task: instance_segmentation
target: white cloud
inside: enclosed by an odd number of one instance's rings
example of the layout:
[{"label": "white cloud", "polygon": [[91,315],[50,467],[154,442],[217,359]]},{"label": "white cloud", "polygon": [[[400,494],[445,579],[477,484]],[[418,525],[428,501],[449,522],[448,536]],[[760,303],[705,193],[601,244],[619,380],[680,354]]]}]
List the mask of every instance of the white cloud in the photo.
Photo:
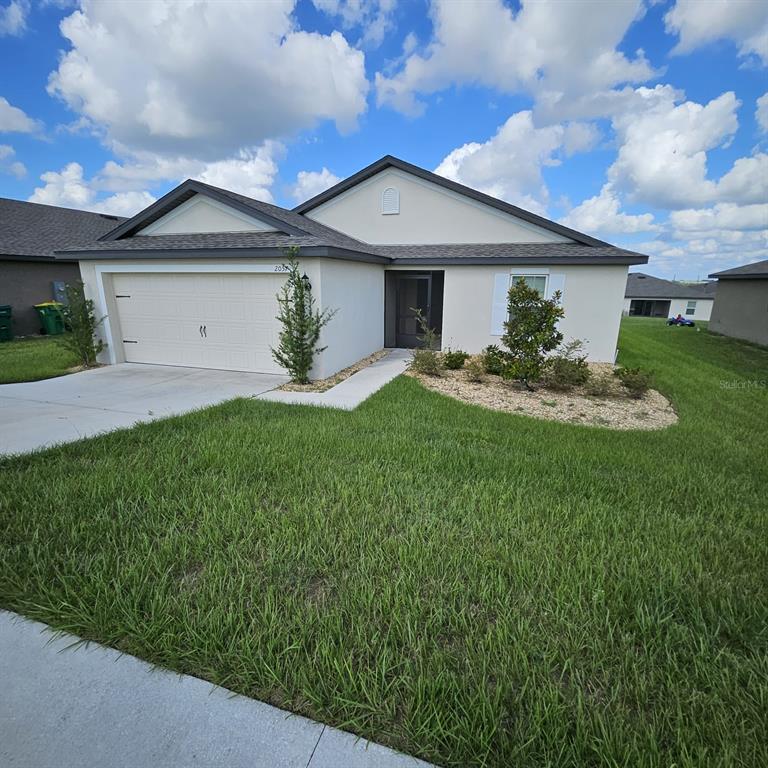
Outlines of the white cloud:
[{"label": "white cloud", "polygon": [[36,188],[28,200],[32,202],[79,209],[90,210],[124,216],[131,216],[155,201],[155,197],[147,192],[132,191],[119,193],[97,200],[97,193],[83,176],[83,168],[79,163],[71,162],[58,172],[50,171],[40,175],[44,185]]},{"label": "white cloud", "polygon": [[654,89],[640,88],[635,91],[640,103],[613,117],[613,124],[620,146],[617,158],[608,171],[608,179],[618,191],[626,193],[630,200],[664,208],[679,208],[715,201],[718,196],[717,184],[707,177],[707,150],[723,145],[731,139],[738,126],[736,111],[740,103],[732,92],[727,92],[704,105],[689,101],[678,104],[679,94],[669,86],[658,86]]},{"label": "white cloud", "polygon": [[605,184],[598,195],[585,200],[560,220],[562,224],[577,230],[592,234],[600,233],[607,234],[621,233],[625,234],[642,232],[657,231],[661,228],[654,221],[654,216],[649,213],[634,215],[621,212],[621,204],[618,196],[609,184]]},{"label": "white cloud", "polygon": [[705,233],[720,230],[763,230],[768,228],[768,204],[737,205],[732,203],[719,203],[711,208],[701,209],[689,209],[670,212],[669,218],[670,224],[674,229],[678,237],[682,233],[699,233],[697,237],[702,237],[701,233]]},{"label": "white cloud", "polygon": [[33,191],[30,201],[114,213],[121,215],[132,215],[155,200],[155,196],[146,187],[175,185],[187,178],[192,178],[268,202],[272,201],[271,187],[278,170],[276,160],[285,149],[280,143],[269,141],[258,147],[242,150],[232,157],[222,160],[207,162],[185,157],[162,158],[150,153],[143,153],[120,163],[109,160],[91,179],[86,179],[79,163],[71,162],[59,171],[48,171],[40,177],[44,184]]},{"label": "white cloud", "polygon": [[433,0],[430,10],[434,31],[432,40],[422,53],[412,53],[394,76],[376,75],[377,101],[409,114],[419,114],[424,108],[417,96],[437,92],[455,84],[479,84],[506,92],[525,91],[533,94],[543,118],[553,121],[580,116],[579,101],[623,83],[644,81],[654,74],[641,50],[631,59],[616,49],[628,28],[643,11],[642,1],[607,3],[597,0],[524,2],[517,14],[500,0],[478,3],[463,3],[450,0]]},{"label": "white cloud", "polygon": [[330,171],[324,166],[321,171],[300,171],[297,175],[296,183],[291,188],[290,193],[296,202],[300,203],[305,201],[324,191],[339,182],[341,179]]},{"label": "white cloud", "polygon": [[756,107],[755,118],[761,131],[768,134],[768,93],[765,93],[756,100]]},{"label": "white cloud", "polygon": [[167,156],[193,157],[211,161],[234,155],[241,149],[305,129],[322,120],[333,120],[341,130],[351,130],[366,107],[367,83],[362,52],[351,48],[339,32],[328,35],[299,31],[292,15],[294,0],[280,0],[268,3],[178,2],[171,0],[147,0],[138,6],[131,0],[98,3],[85,0],[81,8],[61,21],[61,32],[72,44],[49,79],[48,92],[63,99],[77,113],[101,128],[108,144],[122,152],[150,151]]},{"label": "white cloud", "polygon": [[23,163],[15,159],[15,150],[10,145],[0,145],[0,173],[7,173],[19,179],[23,178],[26,174],[27,170]]},{"label": "white cloud", "polygon": [[397,4],[397,0],[312,0],[313,5],[319,10],[340,20],[345,29],[351,29],[358,28],[362,30],[361,45],[375,47],[382,43],[387,32],[393,28],[393,14]]},{"label": "white cloud", "polygon": [[548,198],[548,191],[541,174],[542,165],[559,165],[556,153],[564,144],[565,129],[558,125],[535,128],[531,111],[522,111],[511,116],[498,130],[494,136],[484,143],[471,142],[457,148],[447,155],[434,171],[438,174],[538,213],[544,212]]},{"label": "white cloud", "polygon": [[41,126],[40,122],[27,116],[23,110],[10,104],[4,97],[0,97],[0,132],[8,132],[31,133],[40,130]]},{"label": "white cloud", "polygon": [[79,163],[71,162],[58,172],[50,171],[43,173],[40,178],[44,182],[44,186],[36,188],[28,200],[32,202],[74,208],[86,208],[92,200],[94,194],[83,178],[83,168]]},{"label": "white cloud", "polygon": [[742,56],[756,55],[764,64],[768,64],[768,4],[760,0],[677,0],[676,5],[664,16],[668,33],[679,35],[679,41],[674,50],[675,53],[686,53],[717,40],[729,39],[735,42]]},{"label": "white cloud", "polygon": [[768,154],[759,153],[751,157],[738,158],[732,167],[717,183],[717,198],[723,201],[732,201],[740,203],[760,203],[768,200]]},{"label": "white cloud", "polygon": [[27,23],[27,18],[30,8],[30,4],[28,0],[11,0],[8,4],[0,7],[0,37],[7,35],[16,36],[20,36],[26,29]]}]

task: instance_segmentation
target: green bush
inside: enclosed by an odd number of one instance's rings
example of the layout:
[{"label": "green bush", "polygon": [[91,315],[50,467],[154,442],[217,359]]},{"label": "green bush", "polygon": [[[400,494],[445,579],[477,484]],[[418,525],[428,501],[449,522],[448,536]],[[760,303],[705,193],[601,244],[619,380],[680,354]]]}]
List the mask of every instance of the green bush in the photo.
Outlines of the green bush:
[{"label": "green bush", "polygon": [[592,375],[586,360],[586,355],[583,350],[583,343],[579,340],[575,340],[565,345],[559,353],[548,358],[545,363],[543,374],[543,384],[550,389],[561,391],[568,391],[574,387],[586,384]]},{"label": "green bush", "polygon": [[528,285],[523,279],[519,279],[509,290],[507,299],[508,319],[504,324],[505,331],[502,340],[509,353],[508,363],[501,373],[504,378],[520,381],[529,391],[533,389],[531,385],[542,378],[546,359],[546,353],[553,351],[562,341],[563,335],[557,328],[558,321],[564,317],[564,312],[560,304],[561,295],[559,291],[555,292],[551,299],[544,298],[536,289]]},{"label": "green bush", "polygon": [[464,367],[467,379],[471,382],[478,383],[484,381],[485,370],[482,359],[478,357],[471,357],[466,363]]},{"label": "green bush", "polygon": [[281,325],[278,348],[271,348],[272,356],[277,363],[288,371],[293,382],[304,384],[309,383],[309,373],[313,364],[314,356],[326,348],[319,345],[321,330],[335,316],[336,310],[325,309],[321,312],[315,309],[311,286],[308,279],[301,275],[298,260],[299,248],[295,246],[287,250],[288,262],[284,266],[288,278],[277,296],[279,308],[278,320]]},{"label": "green bush", "polygon": [[61,310],[65,326],[70,332],[59,337],[58,343],[76,355],[79,364],[85,367],[91,367],[97,364],[97,356],[106,346],[102,340],[97,337],[97,329],[104,319],[95,317],[94,301],[85,298],[84,291],[84,285],[81,280],[72,285],[66,285],[66,292],[67,302]]},{"label": "green bush", "polygon": [[623,367],[617,369],[614,373],[621,381],[624,386],[628,391],[630,396],[635,399],[640,399],[648,390],[651,386],[652,382],[652,374],[640,368],[629,368]]},{"label": "green bush", "polygon": [[469,354],[461,350],[453,350],[447,349],[442,356],[442,361],[445,368],[451,370],[457,370],[462,368],[469,357]]},{"label": "green bush", "polygon": [[613,389],[610,376],[601,373],[596,375],[591,376],[585,387],[586,394],[596,397],[605,397],[611,394]]},{"label": "green bush", "polygon": [[485,373],[500,376],[508,363],[507,354],[496,345],[489,345],[483,351],[481,355],[481,362]]}]

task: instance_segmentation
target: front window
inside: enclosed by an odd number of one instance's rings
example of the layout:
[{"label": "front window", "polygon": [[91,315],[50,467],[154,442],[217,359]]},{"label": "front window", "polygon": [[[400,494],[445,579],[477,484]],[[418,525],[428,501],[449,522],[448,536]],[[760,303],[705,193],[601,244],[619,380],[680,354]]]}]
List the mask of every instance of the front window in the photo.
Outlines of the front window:
[{"label": "front window", "polygon": [[511,274],[511,285],[513,285],[520,280],[524,281],[529,287],[535,289],[541,297],[545,296],[547,276],[545,275],[519,275]]},{"label": "front window", "polygon": [[687,305],[685,313],[686,315],[693,316],[695,312],[697,301],[692,300],[687,302]]}]

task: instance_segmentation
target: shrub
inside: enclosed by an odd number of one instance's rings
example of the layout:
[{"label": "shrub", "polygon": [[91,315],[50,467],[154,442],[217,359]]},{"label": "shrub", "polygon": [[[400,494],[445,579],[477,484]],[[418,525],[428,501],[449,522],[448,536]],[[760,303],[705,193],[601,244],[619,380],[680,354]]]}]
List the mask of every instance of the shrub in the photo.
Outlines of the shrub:
[{"label": "shrub", "polygon": [[508,362],[506,354],[496,345],[489,345],[483,351],[481,355],[481,363],[485,372],[494,375],[501,375]]},{"label": "shrub", "polygon": [[484,379],[485,370],[482,359],[478,357],[471,357],[466,363],[464,367],[467,379],[471,382],[479,383],[483,381]]},{"label": "shrub", "polygon": [[426,319],[421,311],[416,308],[415,313],[416,319],[422,333],[421,338],[422,347],[412,350],[411,370],[421,374],[432,376],[439,376],[443,366],[443,362],[435,348],[437,344],[437,332],[429,326]]},{"label": "shrub", "polygon": [[624,386],[628,391],[630,396],[635,399],[640,399],[648,390],[652,383],[652,374],[640,368],[629,368],[623,367],[617,369],[614,373],[621,381]]},{"label": "shrub", "polygon": [[277,318],[282,326],[279,336],[278,348],[271,348],[272,354],[276,362],[288,371],[293,382],[303,384],[309,383],[308,374],[312,367],[314,356],[326,348],[318,346],[321,329],[335,316],[336,310],[324,310],[320,312],[315,309],[309,280],[301,276],[297,257],[300,249],[295,246],[287,250],[288,263],[284,265],[287,275],[287,279],[277,296],[279,311]]},{"label": "shrub", "polygon": [[602,374],[592,375],[585,387],[586,394],[596,397],[604,397],[611,394],[612,390],[612,383],[609,376]]},{"label": "shrub", "polygon": [[466,361],[469,357],[469,354],[460,350],[452,350],[448,349],[443,353],[442,360],[444,367],[450,370],[457,370],[463,367]]},{"label": "shrub", "polygon": [[93,301],[85,298],[83,282],[78,280],[75,284],[66,286],[67,303],[62,307],[61,312],[65,326],[69,332],[60,337],[60,344],[74,353],[77,357],[80,364],[86,367],[96,366],[96,357],[105,347],[104,342],[96,336],[96,330],[105,318],[95,318]]},{"label": "shrub", "polygon": [[532,383],[538,381],[542,376],[547,352],[554,350],[562,342],[563,336],[557,329],[557,323],[565,314],[559,303],[561,295],[558,290],[551,299],[546,299],[535,289],[526,284],[521,278],[508,290],[508,319],[504,324],[505,331],[502,340],[509,353],[509,362],[502,372],[502,377],[521,381],[530,391]]},{"label": "shrub", "polygon": [[559,353],[548,358],[545,364],[543,374],[543,383],[550,389],[561,391],[567,391],[576,386],[585,385],[589,380],[592,374],[586,361],[586,355],[583,351],[583,343],[579,340],[575,340],[565,345]]}]

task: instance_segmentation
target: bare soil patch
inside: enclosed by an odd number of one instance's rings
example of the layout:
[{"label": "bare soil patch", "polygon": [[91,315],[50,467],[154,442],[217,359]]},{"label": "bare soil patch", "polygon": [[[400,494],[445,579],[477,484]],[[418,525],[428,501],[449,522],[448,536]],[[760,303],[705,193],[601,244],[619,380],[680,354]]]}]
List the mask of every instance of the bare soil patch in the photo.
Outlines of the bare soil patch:
[{"label": "bare soil patch", "polygon": [[606,364],[589,364],[593,376],[588,384],[565,392],[539,387],[532,393],[516,382],[508,382],[497,376],[486,374],[482,382],[470,382],[465,370],[444,370],[439,377],[424,376],[408,370],[407,375],[417,379],[427,388],[468,403],[496,410],[563,422],[621,430],[648,430],[663,429],[676,423],[678,418],[670,402],[656,390],[650,390],[640,399],[631,399],[618,380],[612,374],[613,366]]},{"label": "bare soil patch", "polygon": [[328,378],[315,380],[305,385],[289,382],[280,386],[279,390],[298,392],[324,392],[380,359],[388,354],[390,350],[381,350],[358,361],[354,364],[340,371]]}]

